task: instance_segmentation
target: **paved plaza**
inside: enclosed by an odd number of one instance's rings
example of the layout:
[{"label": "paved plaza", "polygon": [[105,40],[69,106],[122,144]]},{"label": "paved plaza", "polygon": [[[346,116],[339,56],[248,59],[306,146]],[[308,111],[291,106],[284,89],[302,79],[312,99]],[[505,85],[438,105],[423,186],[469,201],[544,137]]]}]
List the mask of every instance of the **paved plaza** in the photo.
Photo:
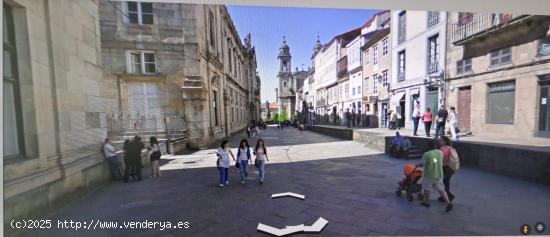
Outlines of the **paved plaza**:
[{"label": "paved plaza", "polygon": [[[260,185],[256,180],[257,168],[249,166],[251,171],[247,185],[240,184],[238,170],[230,167],[230,185],[222,188],[218,187],[218,172],[215,167],[214,149],[202,150],[188,155],[165,157],[162,162],[162,177],[131,183],[113,182],[94,193],[68,205],[45,218],[54,220],[99,221],[189,221],[189,229],[137,229],[71,230],[63,229],[37,230],[20,232],[18,236],[125,236],[130,234],[134,236],[269,236],[256,230],[258,222],[278,228],[302,224],[310,225],[321,216],[330,222],[322,232],[311,236],[417,235],[517,235],[523,224],[535,225],[540,220],[550,226],[550,187],[483,172],[464,167],[453,177],[452,188],[456,196],[454,210],[449,213],[444,213],[445,205],[432,199],[432,205],[429,209],[421,206],[418,201],[409,202],[403,197],[396,197],[394,192],[397,182],[403,177],[402,168],[405,163],[416,162],[394,159],[354,141],[346,141],[307,131],[302,135],[294,128],[279,129],[270,126],[262,135],[266,142],[270,161],[266,166],[266,182]],[[270,199],[271,193],[292,192],[305,195],[305,200],[290,198]],[[230,139],[231,147],[236,147],[243,135],[236,135]],[[310,236],[305,233],[294,236]]]}]

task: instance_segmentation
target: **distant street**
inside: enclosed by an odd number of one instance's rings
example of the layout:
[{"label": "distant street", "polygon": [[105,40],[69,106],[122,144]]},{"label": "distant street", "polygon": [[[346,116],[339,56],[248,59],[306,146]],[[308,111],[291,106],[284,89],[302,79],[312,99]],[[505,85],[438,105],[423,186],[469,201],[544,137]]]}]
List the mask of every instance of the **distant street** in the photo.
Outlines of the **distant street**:
[{"label": "distant street", "polygon": [[[422,207],[418,201],[409,202],[403,197],[396,197],[394,192],[396,184],[403,177],[402,168],[404,164],[418,161],[406,161],[390,158],[357,142],[345,141],[306,131],[303,136],[294,128],[279,130],[275,127],[269,127],[262,135],[266,142],[270,161],[266,166],[266,180],[262,186],[256,181],[257,169],[251,165],[247,185],[240,184],[238,170],[234,167],[230,167],[230,185],[222,188],[216,186],[218,174],[212,149],[199,151],[189,155],[176,156],[163,158],[161,167],[162,177],[131,183],[113,183],[53,213],[47,218],[52,220],[101,221],[189,221],[189,229],[115,229],[77,230],[57,229],[28,231],[19,236],[47,235],[52,236],[123,236],[130,233],[134,236],[268,236],[255,230],[259,223],[281,228],[289,225],[311,224],[321,216],[330,222],[319,236],[386,235],[518,235],[521,225],[529,224],[533,227],[539,220],[550,226],[550,210],[542,207],[550,207],[550,191],[548,187],[465,168],[461,169],[452,180],[453,192],[456,196],[454,211],[444,214],[444,205],[433,199],[431,208]],[[305,195],[305,200],[291,198],[271,199],[269,195],[281,192],[292,192]],[[235,148],[244,135],[236,134],[230,140],[231,147]],[[295,236],[309,236],[304,233]]]}]

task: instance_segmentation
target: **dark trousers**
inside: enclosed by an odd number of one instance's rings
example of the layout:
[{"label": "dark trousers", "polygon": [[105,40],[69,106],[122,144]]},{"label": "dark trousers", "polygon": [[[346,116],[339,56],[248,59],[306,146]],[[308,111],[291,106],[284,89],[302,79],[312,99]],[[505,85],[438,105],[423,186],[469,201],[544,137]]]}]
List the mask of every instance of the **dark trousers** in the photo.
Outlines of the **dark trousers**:
[{"label": "dark trousers", "polygon": [[420,117],[413,117],[413,135],[417,135],[417,132],[419,123]]},{"label": "dark trousers", "polygon": [[124,174],[124,181],[128,182],[130,176],[131,176],[138,179],[138,180],[142,180],[142,174],[141,170],[142,170],[141,158],[133,158],[132,159],[128,159],[124,161],[128,163],[127,164]]},{"label": "dark trousers", "polygon": [[115,180],[120,179],[122,176],[122,163],[118,156],[112,156],[114,157],[109,157],[107,160],[109,165],[109,169],[111,174],[112,179]]},{"label": "dark trousers", "polygon": [[454,199],[454,195],[451,193],[450,189],[450,185],[451,179],[454,173],[454,169],[453,171],[449,166],[444,166],[443,168],[444,176],[443,181],[445,188],[445,190],[447,194],[450,199]]},{"label": "dark trousers", "polygon": [[437,122],[436,131],[435,137],[443,136],[445,132],[445,124],[447,123],[443,122]]},{"label": "dark trousers", "polygon": [[427,137],[428,136],[429,138],[430,134],[430,131],[432,122],[430,121],[425,121],[424,124],[425,132]]}]

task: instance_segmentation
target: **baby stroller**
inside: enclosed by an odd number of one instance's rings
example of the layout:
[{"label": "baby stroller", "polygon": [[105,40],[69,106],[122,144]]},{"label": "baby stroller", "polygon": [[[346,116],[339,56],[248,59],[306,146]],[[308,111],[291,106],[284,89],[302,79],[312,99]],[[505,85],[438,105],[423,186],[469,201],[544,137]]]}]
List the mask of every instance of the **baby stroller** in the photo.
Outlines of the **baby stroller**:
[{"label": "baby stroller", "polygon": [[417,182],[421,177],[423,172],[416,166],[412,164],[406,164],[403,170],[405,177],[398,184],[397,188],[395,192],[397,196],[402,196],[402,191],[406,191],[407,200],[413,201],[413,194],[417,194],[417,200],[423,200],[424,196],[421,192],[423,186]]}]

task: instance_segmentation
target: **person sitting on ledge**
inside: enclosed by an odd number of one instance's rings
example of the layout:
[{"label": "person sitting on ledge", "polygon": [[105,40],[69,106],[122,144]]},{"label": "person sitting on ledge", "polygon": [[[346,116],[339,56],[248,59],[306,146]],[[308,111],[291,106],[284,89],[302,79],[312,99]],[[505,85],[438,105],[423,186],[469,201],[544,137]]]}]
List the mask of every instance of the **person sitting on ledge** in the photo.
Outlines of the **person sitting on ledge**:
[{"label": "person sitting on ledge", "polygon": [[400,157],[403,150],[404,138],[399,134],[401,133],[397,132],[396,131],[395,136],[392,140],[390,145],[390,155],[394,157]]}]

